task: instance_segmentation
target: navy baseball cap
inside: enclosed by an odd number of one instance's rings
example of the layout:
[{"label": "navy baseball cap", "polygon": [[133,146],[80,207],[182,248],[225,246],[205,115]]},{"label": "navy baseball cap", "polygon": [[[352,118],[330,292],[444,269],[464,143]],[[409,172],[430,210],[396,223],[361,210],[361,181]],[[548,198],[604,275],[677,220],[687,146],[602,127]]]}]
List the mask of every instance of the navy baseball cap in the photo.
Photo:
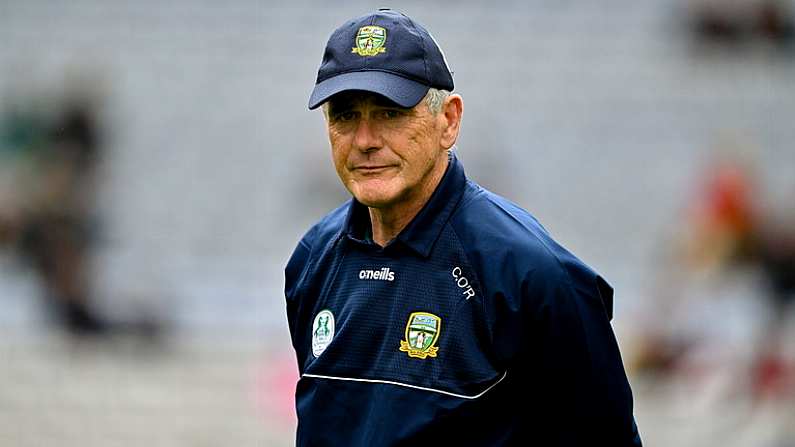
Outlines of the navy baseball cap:
[{"label": "navy baseball cap", "polygon": [[450,91],[454,88],[453,79],[442,52],[433,38],[424,27],[403,14],[389,9],[380,9],[375,12],[350,20],[334,31],[328,41],[309,102],[309,109],[315,109],[337,93],[352,90],[361,90],[379,94],[403,107],[413,107],[425,96],[431,87]]}]

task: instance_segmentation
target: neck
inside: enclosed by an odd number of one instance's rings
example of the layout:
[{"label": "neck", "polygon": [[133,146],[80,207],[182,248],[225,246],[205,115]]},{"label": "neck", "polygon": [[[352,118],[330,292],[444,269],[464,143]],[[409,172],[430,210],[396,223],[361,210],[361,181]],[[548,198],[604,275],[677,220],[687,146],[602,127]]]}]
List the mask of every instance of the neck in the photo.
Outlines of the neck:
[{"label": "neck", "polygon": [[445,154],[443,161],[437,164],[436,168],[429,173],[428,178],[422,183],[422,187],[407,198],[387,207],[379,208],[370,207],[369,211],[372,230],[373,241],[383,248],[400,233],[414,218],[420,212],[440,183],[449,163],[448,158]]}]

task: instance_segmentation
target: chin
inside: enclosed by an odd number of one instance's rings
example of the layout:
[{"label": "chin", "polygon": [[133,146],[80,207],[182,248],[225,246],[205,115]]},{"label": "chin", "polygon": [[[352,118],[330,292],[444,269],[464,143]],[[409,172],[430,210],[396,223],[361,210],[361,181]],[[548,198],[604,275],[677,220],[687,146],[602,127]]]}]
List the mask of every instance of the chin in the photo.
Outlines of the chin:
[{"label": "chin", "polygon": [[373,208],[383,208],[388,206],[397,201],[401,194],[401,190],[400,186],[391,182],[386,182],[373,179],[365,182],[358,182],[348,189],[354,197],[363,205]]},{"label": "chin", "polygon": [[368,207],[375,208],[382,208],[387,207],[395,201],[394,197],[381,194],[353,194],[357,201]]},{"label": "chin", "polygon": [[399,193],[390,189],[378,188],[358,188],[358,190],[352,192],[357,201],[369,207],[376,208],[384,208],[396,202],[399,197]]}]

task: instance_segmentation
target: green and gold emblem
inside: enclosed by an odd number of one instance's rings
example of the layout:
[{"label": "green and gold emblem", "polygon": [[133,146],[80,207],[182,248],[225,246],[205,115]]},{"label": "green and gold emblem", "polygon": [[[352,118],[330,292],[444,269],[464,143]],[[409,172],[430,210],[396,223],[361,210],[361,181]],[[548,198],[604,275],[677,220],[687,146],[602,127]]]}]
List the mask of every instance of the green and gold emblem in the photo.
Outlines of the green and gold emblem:
[{"label": "green and gold emblem", "polygon": [[361,56],[375,56],[386,51],[385,45],[386,39],[386,31],[383,27],[377,26],[364,26],[359,29],[355,39],[356,47],[352,48],[352,52]]},{"label": "green and gold emblem", "polygon": [[410,315],[405,330],[405,340],[401,340],[400,345],[400,351],[407,352],[409,357],[423,359],[437,356],[438,347],[434,346],[438,340],[440,332],[441,318],[435,315],[425,312],[415,312]]}]

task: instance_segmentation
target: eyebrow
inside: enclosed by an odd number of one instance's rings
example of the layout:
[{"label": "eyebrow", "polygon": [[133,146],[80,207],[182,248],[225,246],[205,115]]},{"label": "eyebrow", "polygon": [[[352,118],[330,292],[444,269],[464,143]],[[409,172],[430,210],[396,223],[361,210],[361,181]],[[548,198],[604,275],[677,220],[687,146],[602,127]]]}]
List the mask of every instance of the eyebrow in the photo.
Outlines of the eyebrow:
[{"label": "eyebrow", "polygon": [[382,107],[394,108],[398,109],[402,109],[407,110],[412,108],[410,107],[404,107],[394,102],[383,96],[379,95],[374,95],[372,100],[374,105]]},{"label": "eyebrow", "polygon": [[398,109],[406,111],[411,110],[413,107],[403,107],[396,103],[381,95],[373,94],[362,99],[352,96],[345,95],[338,98],[332,98],[329,102],[329,113],[333,115],[352,110],[356,105],[357,103],[371,101],[375,106]]}]

